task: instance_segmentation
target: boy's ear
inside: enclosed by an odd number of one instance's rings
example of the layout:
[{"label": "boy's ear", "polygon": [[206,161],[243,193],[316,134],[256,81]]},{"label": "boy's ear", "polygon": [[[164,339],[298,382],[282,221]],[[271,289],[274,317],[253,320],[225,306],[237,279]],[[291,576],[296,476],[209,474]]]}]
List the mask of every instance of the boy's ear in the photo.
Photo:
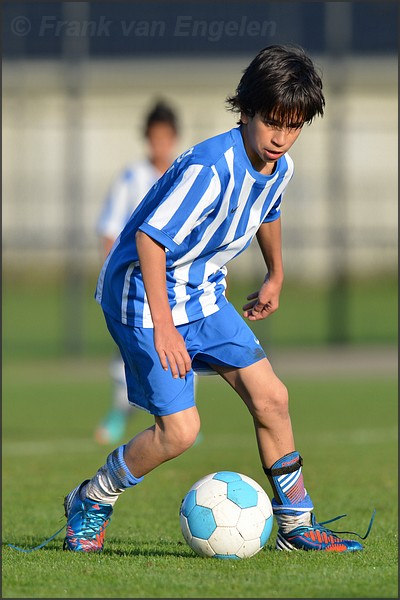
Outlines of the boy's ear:
[{"label": "boy's ear", "polygon": [[243,112],[241,112],[240,115],[240,120],[242,124],[248,124],[249,119],[248,115],[247,115]]}]

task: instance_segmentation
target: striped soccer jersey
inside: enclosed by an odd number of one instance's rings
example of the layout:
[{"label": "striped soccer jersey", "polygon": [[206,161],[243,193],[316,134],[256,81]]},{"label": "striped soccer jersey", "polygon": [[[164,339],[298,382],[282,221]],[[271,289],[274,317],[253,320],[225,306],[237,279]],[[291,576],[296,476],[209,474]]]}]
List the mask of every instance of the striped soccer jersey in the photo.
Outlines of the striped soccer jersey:
[{"label": "striped soccer jersey", "polygon": [[127,325],[148,328],[153,326],[142,278],[135,241],[135,233],[140,229],[166,248],[166,273],[168,297],[175,326],[187,323],[213,314],[226,304],[226,264],[247,248],[261,224],[279,218],[282,195],[293,173],[293,163],[287,153],[278,160],[273,175],[263,175],[253,168],[245,150],[239,127],[199,143],[178,157],[167,172],[158,180],[135,210],[114,245],[103,266],[97,284],[96,299],[107,314]]},{"label": "striped soccer jersey", "polygon": [[147,158],[133,163],[129,165],[120,173],[111,186],[99,216],[96,226],[96,232],[101,236],[116,239],[129,219],[133,211],[158,179],[161,174]]}]

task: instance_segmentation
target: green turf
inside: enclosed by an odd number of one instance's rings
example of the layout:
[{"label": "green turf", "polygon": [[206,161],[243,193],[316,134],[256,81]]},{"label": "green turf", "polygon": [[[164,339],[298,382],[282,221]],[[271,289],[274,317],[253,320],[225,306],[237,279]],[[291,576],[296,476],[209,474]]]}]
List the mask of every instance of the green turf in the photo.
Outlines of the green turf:
[{"label": "green turf", "polygon": [[[303,377],[286,381],[291,397],[291,412],[298,447],[304,458],[305,484],[314,501],[316,515],[321,521],[347,512],[348,517],[338,522],[337,530],[349,529],[364,533],[373,509],[377,509],[375,523],[362,553],[343,555],[312,553],[281,554],[273,549],[276,525],[265,549],[251,559],[240,561],[224,561],[198,558],[185,543],[180,531],[178,513],[181,499],[194,482],[207,473],[223,469],[243,472],[268,487],[259,462],[250,419],[243,405],[230,388],[216,378],[202,378],[198,388],[198,405],[202,420],[203,442],[146,477],[142,485],[125,493],[118,502],[107,535],[104,553],[100,555],[84,555],[62,552],[62,534],[45,548],[30,554],[19,553],[8,547],[8,543],[29,547],[36,545],[62,525],[62,502],[64,494],[101,465],[111,448],[97,446],[92,438],[94,427],[108,405],[110,388],[106,357],[35,359],[16,360],[8,357],[3,368],[3,597],[26,598],[330,598],[397,598],[397,412],[395,379],[381,377],[316,379]],[[130,435],[152,423],[149,415],[141,413],[128,425]]]},{"label": "green turf", "polygon": [[[280,309],[267,320],[251,325],[261,342],[278,347],[297,346],[314,346],[329,343],[337,329],[344,330],[342,343],[359,344],[397,344],[397,317],[398,301],[396,276],[380,279],[350,280],[345,306],[342,301],[336,306],[332,301],[332,291],[329,286],[300,283],[287,279],[283,287]],[[24,357],[35,356],[52,357],[64,354],[69,338],[73,335],[81,339],[81,352],[94,356],[105,355],[112,347],[101,311],[93,297],[97,274],[87,275],[81,291],[75,298],[67,294],[66,283],[62,279],[16,280],[9,275],[4,277],[3,294],[3,350],[5,357]],[[245,281],[231,278],[227,289],[229,297],[239,311],[246,301],[246,295],[256,289],[259,282]]]}]

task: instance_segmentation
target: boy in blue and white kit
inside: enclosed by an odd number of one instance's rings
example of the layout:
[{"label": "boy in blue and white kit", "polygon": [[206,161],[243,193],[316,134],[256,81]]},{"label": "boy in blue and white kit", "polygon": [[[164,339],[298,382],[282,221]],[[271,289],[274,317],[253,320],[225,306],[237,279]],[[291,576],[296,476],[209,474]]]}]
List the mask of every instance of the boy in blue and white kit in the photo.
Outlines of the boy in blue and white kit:
[{"label": "boy in blue and white kit", "polygon": [[105,530],[117,499],[124,490],[142,482],[145,475],[161,464],[181,454],[195,442],[200,426],[193,391],[194,371],[212,370],[224,378],[242,398],[253,418],[260,459],[273,491],[273,510],[279,526],[276,544],[278,550],[314,550],[344,552],[363,549],[359,542],[340,538],[315,520],[311,498],[304,487],[301,455],[296,451],[288,408],[288,393],[283,383],[278,379],[253,332],[225,297],[226,264],[244,250],[256,235],[266,264],[267,274],[258,292],[249,295],[242,315],[252,321],[265,318],[277,310],[283,279],[280,210],[283,195],[293,173],[293,163],[287,153],[300,134],[303,124],[323,115],[324,103],[321,80],[309,58],[299,49],[282,46],[270,46],[260,51],[244,72],[235,95],[227,99],[232,109],[240,114],[240,126],[199,144],[180,156],[140,203],[114,245],[99,276],[95,299],[102,305],[108,327],[124,358],[129,401],[154,415],[154,425],[110,453],[106,462],[91,479],[80,484],[66,496],[64,504],[68,521],[65,548],[74,551],[97,551],[103,548]]}]

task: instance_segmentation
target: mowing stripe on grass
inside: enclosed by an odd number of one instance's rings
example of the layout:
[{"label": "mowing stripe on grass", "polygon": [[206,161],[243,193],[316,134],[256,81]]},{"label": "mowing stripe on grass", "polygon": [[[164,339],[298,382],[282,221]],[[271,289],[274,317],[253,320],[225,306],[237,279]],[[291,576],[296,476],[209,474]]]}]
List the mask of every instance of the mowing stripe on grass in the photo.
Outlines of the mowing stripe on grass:
[{"label": "mowing stripe on grass", "polygon": [[[23,442],[11,441],[3,442],[3,457],[14,457],[38,455],[44,455],[51,451],[55,451],[72,454],[78,454],[82,452],[90,452],[95,451],[97,447],[95,443],[89,439],[85,438],[81,439],[71,439]],[[346,433],[341,442],[351,445],[365,445],[380,444],[390,442],[396,442],[398,438],[398,433],[397,428],[392,428],[370,429],[357,429]],[[335,432],[325,431],[322,433],[313,433],[313,439],[317,444],[330,445],[337,445],[337,436]],[[232,437],[222,435],[218,437],[218,444],[223,446],[225,437],[227,445],[232,443]],[[247,437],[243,436],[243,446],[247,445],[248,441]],[[240,443],[240,439],[235,438],[236,447]]]},{"label": "mowing stripe on grass", "polygon": [[13,441],[3,442],[2,448],[4,457],[14,457],[38,455],[45,455],[50,451],[55,452],[53,451],[72,454],[78,454],[82,452],[87,452],[96,450],[96,446],[94,442],[86,438],[84,439],[44,440],[27,442],[23,441],[19,442]]}]

